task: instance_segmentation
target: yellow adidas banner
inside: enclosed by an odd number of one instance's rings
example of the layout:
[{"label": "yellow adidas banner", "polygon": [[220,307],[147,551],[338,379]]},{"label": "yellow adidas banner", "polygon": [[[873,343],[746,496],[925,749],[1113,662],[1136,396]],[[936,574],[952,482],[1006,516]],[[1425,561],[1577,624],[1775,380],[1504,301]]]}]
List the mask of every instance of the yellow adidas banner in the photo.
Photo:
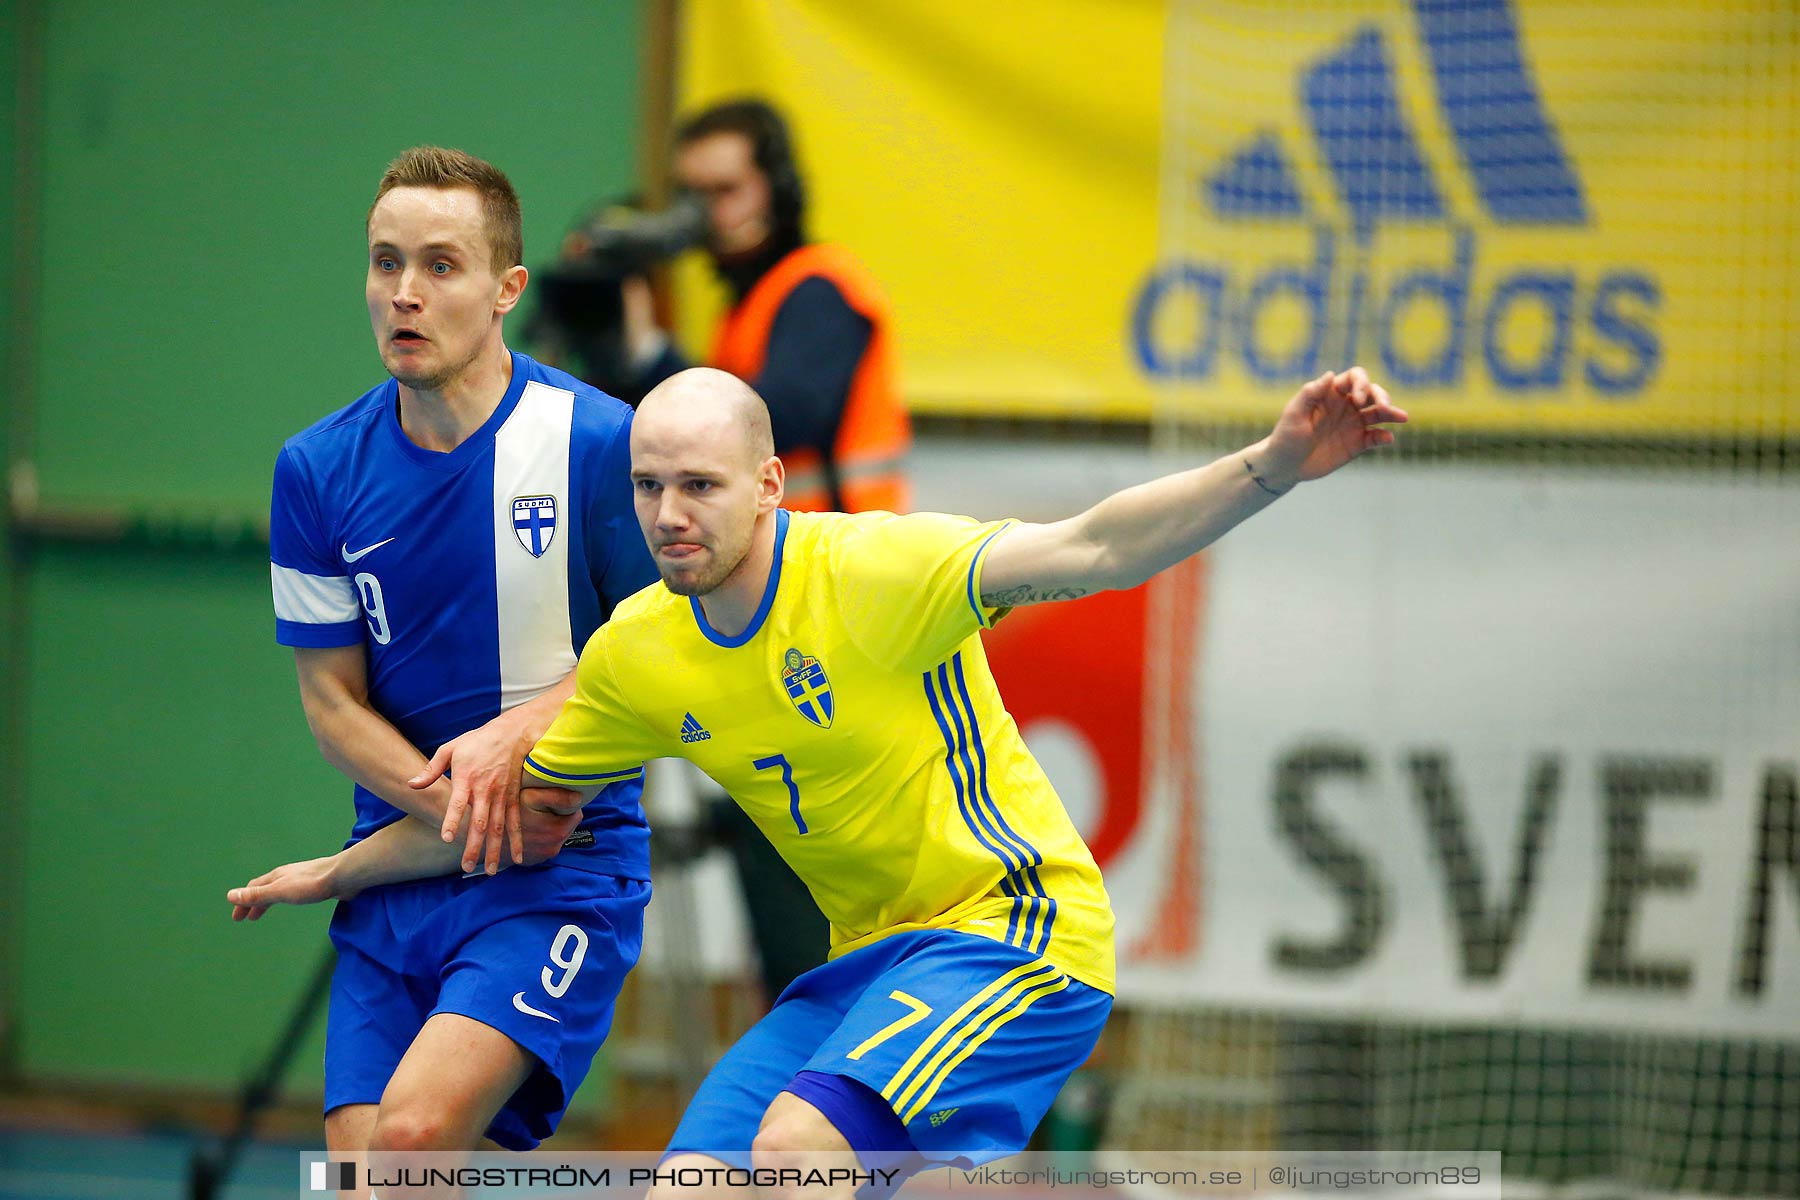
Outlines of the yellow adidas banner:
[{"label": "yellow adidas banner", "polygon": [[[907,398],[916,411],[957,414],[1265,419],[1306,375],[1352,360],[1366,363],[1436,429],[1629,436],[1794,436],[1800,421],[1787,381],[1800,341],[1794,160],[1800,148],[1800,9],[1784,0],[1728,6],[1551,0],[1169,0],[1163,3],[735,0],[708,0],[686,7],[681,72],[684,109],[745,92],[769,96],[792,116],[811,189],[813,235],[851,245],[886,284],[898,310]],[[684,321],[698,336],[721,300],[692,263],[683,275]]]},{"label": "yellow adidas banner", "polygon": [[[1127,354],[1125,319],[1157,252],[1163,4],[1141,0],[1035,0],[1031,3],[950,3],[943,0],[696,0],[685,5],[680,69],[682,110],[749,92],[771,98],[791,119],[809,190],[809,233],[844,243],[867,262],[896,304],[904,394],[916,412],[1147,417],[1152,387]],[[688,264],[678,279],[688,344],[702,347],[721,298],[703,266]]]}]

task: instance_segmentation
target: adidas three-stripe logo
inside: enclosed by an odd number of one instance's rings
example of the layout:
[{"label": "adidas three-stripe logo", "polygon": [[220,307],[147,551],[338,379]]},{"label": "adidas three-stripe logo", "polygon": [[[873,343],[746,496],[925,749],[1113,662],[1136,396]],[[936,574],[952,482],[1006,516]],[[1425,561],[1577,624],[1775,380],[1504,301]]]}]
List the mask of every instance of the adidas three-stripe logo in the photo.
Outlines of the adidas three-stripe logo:
[{"label": "adidas three-stripe logo", "polygon": [[960,652],[934,670],[923,673],[924,691],[945,743],[944,766],[952,782],[959,812],[972,837],[1002,865],[1005,872],[999,883],[1002,893],[1012,898],[1006,943],[1039,955],[1049,944],[1057,912],[1057,901],[1048,895],[1037,869],[1045,863],[1041,853],[1012,827],[990,790],[986,752],[975,708],[966,680]]},{"label": "adidas three-stripe logo", "polygon": [[[1579,179],[1564,152],[1526,64],[1515,21],[1505,0],[1412,0],[1443,116],[1487,215],[1503,225],[1583,225],[1588,219]],[[1441,187],[1406,118],[1389,49],[1380,28],[1370,25],[1359,28],[1340,48],[1309,65],[1299,77],[1299,92],[1323,161],[1356,228],[1366,233],[1385,219],[1439,221],[1448,217]],[[1204,183],[1212,208],[1222,215],[1305,219],[1309,207],[1291,160],[1273,132],[1263,132],[1225,161]]]},{"label": "adidas three-stripe logo", "polygon": [[680,741],[685,744],[690,744],[710,739],[712,735],[701,725],[691,712],[685,714],[680,731]]},{"label": "adidas three-stripe logo", "polygon": [[[1661,282],[1642,264],[1602,263],[1534,235],[1538,229],[1573,230],[1597,225],[1596,207],[1537,84],[1512,0],[1409,0],[1416,34],[1392,23],[1358,23],[1335,45],[1299,64],[1293,76],[1296,121],[1254,127],[1192,174],[1182,164],[1182,186],[1206,212],[1199,237],[1152,270],[1132,306],[1131,337],[1138,364],[1149,377],[1195,383],[1235,369],[1277,394],[1326,367],[1366,360],[1392,386],[1463,393],[1471,380],[1503,393],[1566,394],[1577,388],[1596,398],[1638,395],[1655,380],[1665,354],[1656,321],[1665,301]],[[1206,225],[1214,219],[1307,232],[1311,245],[1256,238],[1236,246]],[[1171,118],[1210,129],[1216,90],[1195,88],[1192,111],[1176,107]],[[1440,230],[1445,253],[1426,250],[1433,238],[1382,245],[1382,231],[1397,226]],[[1416,41],[1422,79],[1407,81]]]}]

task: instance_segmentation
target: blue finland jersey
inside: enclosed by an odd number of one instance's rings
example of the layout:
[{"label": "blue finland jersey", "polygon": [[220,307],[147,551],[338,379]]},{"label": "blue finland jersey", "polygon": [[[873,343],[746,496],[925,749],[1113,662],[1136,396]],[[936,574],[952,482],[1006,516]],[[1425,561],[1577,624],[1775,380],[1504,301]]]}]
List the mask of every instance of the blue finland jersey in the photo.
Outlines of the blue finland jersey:
[{"label": "blue finland jersey", "polygon": [[[515,352],[511,384],[498,408],[480,429],[450,453],[428,451],[411,442],[399,425],[397,384],[391,379],[287,441],[275,463],[270,554],[279,643],[297,647],[366,646],[371,705],[424,753],[542,692],[573,669],[582,646],[618,601],[656,580],[656,571],[634,517],[629,473],[629,408],[574,378]],[[588,806],[580,829],[592,834],[592,845],[570,845],[553,862],[647,880],[648,834],[640,803],[640,778],[608,786]],[[401,817],[400,811],[358,785],[352,843]]]}]

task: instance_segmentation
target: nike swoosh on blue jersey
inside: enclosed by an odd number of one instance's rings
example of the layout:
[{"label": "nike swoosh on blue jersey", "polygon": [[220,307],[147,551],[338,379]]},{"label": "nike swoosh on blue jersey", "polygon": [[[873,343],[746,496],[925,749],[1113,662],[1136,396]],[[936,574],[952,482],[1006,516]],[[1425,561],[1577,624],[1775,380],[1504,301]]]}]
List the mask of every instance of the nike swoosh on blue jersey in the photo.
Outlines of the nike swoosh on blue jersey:
[{"label": "nike swoosh on blue jersey", "polygon": [[520,991],[513,997],[513,1004],[515,1008],[524,1013],[546,1019],[554,1023],[560,1023],[559,1019],[547,1013],[537,1009],[526,1003],[524,999],[524,992]]},{"label": "nike swoosh on blue jersey", "polygon": [[350,552],[346,543],[342,543],[342,557],[346,563],[353,563],[377,549],[395,540],[394,536],[355,552]]}]

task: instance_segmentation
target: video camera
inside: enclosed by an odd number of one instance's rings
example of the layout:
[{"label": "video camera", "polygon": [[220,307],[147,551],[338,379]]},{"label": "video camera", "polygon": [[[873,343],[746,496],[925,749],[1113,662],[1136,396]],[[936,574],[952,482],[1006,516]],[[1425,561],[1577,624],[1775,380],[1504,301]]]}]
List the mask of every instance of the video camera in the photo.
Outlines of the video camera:
[{"label": "video camera", "polygon": [[625,205],[609,205],[577,223],[568,241],[573,251],[535,275],[538,304],[526,333],[531,342],[561,350],[571,361],[564,363],[580,378],[609,393],[634,402],[632,374],[623,337],[623,310],[620,286],[625,278],[643,272],[702,242],[708,231],[706,211],[698,195],[681,191],[663,212],[646,213]]}]

